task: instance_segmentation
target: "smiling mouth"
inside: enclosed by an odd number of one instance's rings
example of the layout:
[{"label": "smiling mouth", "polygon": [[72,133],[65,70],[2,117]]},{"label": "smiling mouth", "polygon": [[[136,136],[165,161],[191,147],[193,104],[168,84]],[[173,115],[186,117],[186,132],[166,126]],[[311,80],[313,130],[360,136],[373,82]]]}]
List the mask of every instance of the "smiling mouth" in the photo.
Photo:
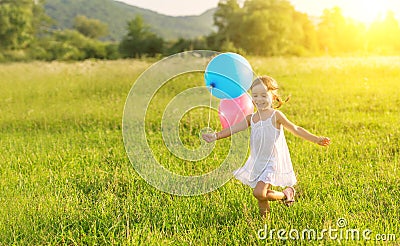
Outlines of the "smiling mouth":
[{"label": "smiling mouth", "polygon": [[260,110],[265,110],[269,107],[264,103],[260,104],[256,104],[256,105],[259,111]]}]

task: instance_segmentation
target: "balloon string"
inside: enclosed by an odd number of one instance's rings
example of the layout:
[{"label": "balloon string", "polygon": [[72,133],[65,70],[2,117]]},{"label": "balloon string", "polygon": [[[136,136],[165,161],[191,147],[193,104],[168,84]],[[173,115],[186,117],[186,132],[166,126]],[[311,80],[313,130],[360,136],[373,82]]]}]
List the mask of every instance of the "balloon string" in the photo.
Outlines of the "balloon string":
[{"label": "balloon string", "polygon": [[212,91],[213,87],[211,85],[210,87],[211,92],[210,90],[209,106],[208,121],[207,129],[210,129],[211,111],[211,108],[212,104],[211,106],[212,98]]}]

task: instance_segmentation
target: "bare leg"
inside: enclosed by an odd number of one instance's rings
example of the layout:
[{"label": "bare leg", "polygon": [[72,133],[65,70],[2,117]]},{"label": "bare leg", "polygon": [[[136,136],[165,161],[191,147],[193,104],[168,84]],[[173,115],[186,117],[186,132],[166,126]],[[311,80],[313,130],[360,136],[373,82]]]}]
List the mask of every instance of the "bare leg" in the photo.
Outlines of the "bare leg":
[{"label": "bare leg", "polygon": [[267,196],[268,190],[271,185],[260,181],[257,184],[253,191],[253,194],[256,198],[258,200],[259,212],[262,217],[266,216],[270,211],[269,200],[268,202]]},{"label": "bare leg", "polygon": [[260,215],[264,217],[265,216],[270,213],[270,208],[268,200],[262,201],[258,200],[259,211]]},{"label": "bare leg", "polygon": [[280,200],[284,199],[285,197],[284,193],[278,191],[270,190],[271,185],[263,182],[259,181],[253,191],[253,195],[255,196],[258,201],[259,211],[262,216],[264,216],[270,212],[270,210],[269,201],[273,201]]},{"label": "bare leg", "polygon": [[285,194],[283,192],[272,190],[268,190],[267,193],[267,197],[269,201],[273,201],[282,200],[286,198]]}]

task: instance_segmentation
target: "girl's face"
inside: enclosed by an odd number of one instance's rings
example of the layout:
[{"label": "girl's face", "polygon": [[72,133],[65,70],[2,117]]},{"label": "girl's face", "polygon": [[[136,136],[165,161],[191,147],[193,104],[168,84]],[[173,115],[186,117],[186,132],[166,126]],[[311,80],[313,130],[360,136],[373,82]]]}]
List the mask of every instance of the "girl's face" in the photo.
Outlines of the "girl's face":
[{"label": "girl's face", "polygon": [[252,88],[252,99],[258,110],[264,110],[270,107],[271,107],[272,101],[271,95],[270,94],[265,86],[261,83],[256,85]]}]

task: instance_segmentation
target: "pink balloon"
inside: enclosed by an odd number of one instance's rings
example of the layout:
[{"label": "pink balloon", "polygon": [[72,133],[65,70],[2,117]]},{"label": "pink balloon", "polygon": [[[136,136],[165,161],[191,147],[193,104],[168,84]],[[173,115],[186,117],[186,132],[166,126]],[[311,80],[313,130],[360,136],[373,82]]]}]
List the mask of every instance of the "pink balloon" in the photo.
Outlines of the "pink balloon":
[{"label": "pink balloon", "polygon": [[221,124],[223,128],[227,128],[232,126],[237,123],[241,122],[246,116],[254,112],[254,106],[252,102],[251,97],[245,92],[243,95],[237,98],[233,99],[223,99],[220,101],[219,110],[218,112]]}]

